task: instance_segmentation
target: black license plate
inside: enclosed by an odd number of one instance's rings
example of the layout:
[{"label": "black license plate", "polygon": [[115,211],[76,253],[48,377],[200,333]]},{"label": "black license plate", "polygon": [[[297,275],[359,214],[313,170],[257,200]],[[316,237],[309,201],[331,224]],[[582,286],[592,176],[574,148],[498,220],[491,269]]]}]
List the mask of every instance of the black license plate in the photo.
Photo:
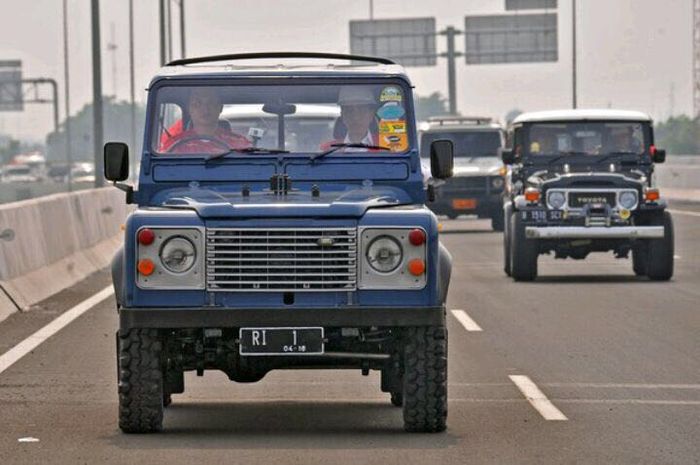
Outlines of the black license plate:
[{"label": "black license plate", "polygon": [[286,355],[313,355],[324,354],[324,330],[320,327],[296,327],[294,328],[241,328],[239,332],[240,346],[240,355],[245,356]]},{"label": "black license plate", "polygon": [[523,219],[529,222],[543,223],[559,221],[563,219],[563,212],[560,210],[527,210],[523,212]]}]

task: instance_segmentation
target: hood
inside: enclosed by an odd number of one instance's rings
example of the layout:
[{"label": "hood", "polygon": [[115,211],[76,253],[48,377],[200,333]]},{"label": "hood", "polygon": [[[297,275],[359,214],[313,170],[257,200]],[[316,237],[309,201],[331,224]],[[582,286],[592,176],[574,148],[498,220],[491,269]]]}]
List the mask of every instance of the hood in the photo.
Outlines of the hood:
[{"label": "hood", "polygon": [[155,200],[154,206],[176,209],[184,209],[195,210],[201,218],[244,217],[360,217],[370,208],[387,207],[412,203],[410,196],[402,189],[389,186],[375,186],[367,181],[363,186],[349,187],[341,191],[335,190],[324,191],[322,186],[319,195],[315,198],[307,187],[294,189],[286,195],[277,195],[268,191],[255,191],[244,197],[241,191],[223,191],[202,187],[178,188],[161,192]]}]

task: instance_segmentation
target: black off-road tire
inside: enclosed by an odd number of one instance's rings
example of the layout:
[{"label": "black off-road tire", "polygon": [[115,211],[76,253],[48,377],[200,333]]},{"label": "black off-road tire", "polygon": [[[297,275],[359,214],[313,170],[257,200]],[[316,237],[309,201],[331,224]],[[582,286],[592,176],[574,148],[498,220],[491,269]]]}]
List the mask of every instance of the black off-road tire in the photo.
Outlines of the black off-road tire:
[{"label": "black off-road tire", "polygon": [[525,226],[519,213],[515,212],[511,215],[510,224],[510,232],[509,236],[510,243],[511,275],[515,281],[532,281],[537,277],[538,271],[537,263],[539,254],[537,240],[527,239],[525,233]]},{"label": "black off-road tire", "polygon": [[163,373],[161,362],[162,342],[156,329],[133,329],[119,334],[119,428],[126,433],[150,433],[162,430],[164,402]]},{"label": "black off-road tire", "polygon": [[494,231],[499,232],[504,232],[505,223],[504,214],[502,210],[497,211],[491,218],[491,226]]},{"label": "black off-road tire", "polygon": [[403,405],[403,393],[399,392],[391,392],[391,404],[396,407],[402,407]]},{"label": "black off-road tire", "polygon": [[670,212],[664,211],[663,214],[654,219],[651,224],[664,227],[664,237],[660,239],[651,239],[648,244],[647,267],[647,275],[651,280],[660,281],[667,281],[673,276],[674,268],[674,234],[672,218]]},{"label": "black off-road tire", "polygon": [[428,326],[426,327],[411,327],[406,329],[404,339],[403,417],[405,430],[411,432],[441,432],[446,429],[447,407],[447,332],[444,326]]},{"label": "black off-road tire", "polygon": [[648,250],[646,246],[635,248],[632,251],[632,260],[633,270],[636,276],[646,276],[647,272]]}]

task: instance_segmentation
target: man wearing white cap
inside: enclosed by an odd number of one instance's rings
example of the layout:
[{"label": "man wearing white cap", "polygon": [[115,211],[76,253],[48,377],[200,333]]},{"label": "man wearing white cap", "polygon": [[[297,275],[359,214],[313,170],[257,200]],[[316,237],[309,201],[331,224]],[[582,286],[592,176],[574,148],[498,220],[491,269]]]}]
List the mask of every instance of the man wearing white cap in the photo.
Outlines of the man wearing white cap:
[{"label": "man wearing white cap", "polygon": [[[341,108],[341,117],[334,131],[334,140],[323,144],[321,148],[325,150],[333,144],[342,143],[359,143],[372,146],[377,145],[378,137],[370,129],[375,118],[377,103],[370,86],[352,85],[341,87],[338,98],[338,104]],[[343,151],[367,151],[362,148],[347,148]]]}]

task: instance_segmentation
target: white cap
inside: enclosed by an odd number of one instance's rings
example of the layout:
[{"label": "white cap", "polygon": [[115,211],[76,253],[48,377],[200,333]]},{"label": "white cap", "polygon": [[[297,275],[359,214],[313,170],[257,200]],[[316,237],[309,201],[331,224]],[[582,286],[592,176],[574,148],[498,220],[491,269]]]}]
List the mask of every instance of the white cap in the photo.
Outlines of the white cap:
[{"label": "white cap", "polygon": [[371,87],[367,86],[345,86],[341,87],[338,98],[338,105],[374,105],[377,103],[372,91]]}]

